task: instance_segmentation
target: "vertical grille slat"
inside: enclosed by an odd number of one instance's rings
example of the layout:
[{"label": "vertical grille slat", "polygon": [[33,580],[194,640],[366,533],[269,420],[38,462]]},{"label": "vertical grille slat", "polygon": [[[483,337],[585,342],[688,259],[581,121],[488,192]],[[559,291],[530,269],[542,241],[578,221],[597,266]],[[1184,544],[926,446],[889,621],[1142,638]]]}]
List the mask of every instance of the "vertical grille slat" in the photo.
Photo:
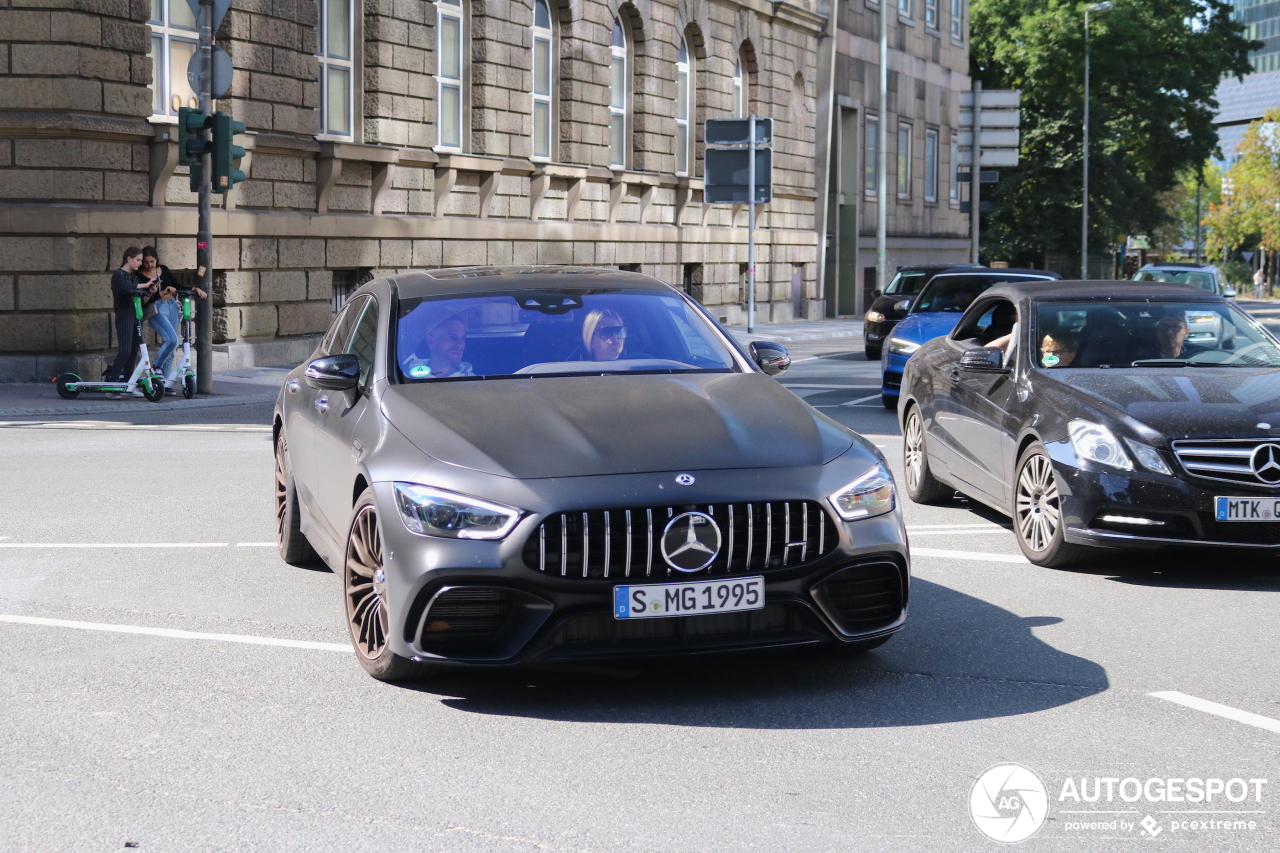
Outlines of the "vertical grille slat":
[{"label": "vertical grille slat", "polygon": [[635,577],[682,577],[661,558],[659,547],[666,521],[687,510],[703,511],[714,520],[721,532],[721,551],[707,568],[689,577],[732,575],[799,566],[828,555],[840,545],[834,522],[820,502],[803,500],[622,508],[552,513],[525,542],[523,554],[527,567],[545,574],[554,574],[558,563],[560,577],[589,579],[628,578]]}]

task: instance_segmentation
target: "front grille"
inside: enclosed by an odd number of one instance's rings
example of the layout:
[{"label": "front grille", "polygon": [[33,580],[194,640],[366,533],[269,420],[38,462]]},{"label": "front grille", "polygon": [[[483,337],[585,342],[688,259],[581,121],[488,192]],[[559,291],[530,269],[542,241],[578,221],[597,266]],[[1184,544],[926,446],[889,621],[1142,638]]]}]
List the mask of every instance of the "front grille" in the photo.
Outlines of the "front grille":
[{"label": "front grille", "polygon": [[459,587],[446,589],[434,597],[427,612],[422,629],[421,644],[423,648],[434,650],[466,647],[471,648],[490,645],[498,639],[512,611],[512,601],[510,593],[504,589]]},{"label": "front grille", "polygon": [[905,605],[901,572],[896,564],[888,560],[857,565],[839,572],[818,586],[819,595],[836,615],[847,633],[859,633],[890,625],[899,618]]},{"label": "front grille", "polygon": [[1269,439],[1213,439],[1209,440],[1180,440],[1172,442],[1174,453],[1185,470],[1190,474],[1208,479],[1254,486],[1267,486],[1280,489],[1280,483],[1263,480],[1252,470],[1251,459],[1259,445],[1277,443]]},{"label": "front grille", "polygon": [[838,543],[838,529],[817,501],[774,501],[629,508],[566,512],[549,515],[524,545],[523,558],[528,567],[552,576],[602,579],[668,577],[674,573],[661,556],[660,541],[668,521],[683,511],[694,510],[709,514],[721,529],[721,549],[712,563],[697,575],[729,575],[805,564],[834,551]]},{"label": "front grille", "polygon": [[1199,517],[1204,531],[1204,537],[1207,541],[1247,544],[1280,544],[1280,522],[1218,522],[1212,513],[1201,512]]}]

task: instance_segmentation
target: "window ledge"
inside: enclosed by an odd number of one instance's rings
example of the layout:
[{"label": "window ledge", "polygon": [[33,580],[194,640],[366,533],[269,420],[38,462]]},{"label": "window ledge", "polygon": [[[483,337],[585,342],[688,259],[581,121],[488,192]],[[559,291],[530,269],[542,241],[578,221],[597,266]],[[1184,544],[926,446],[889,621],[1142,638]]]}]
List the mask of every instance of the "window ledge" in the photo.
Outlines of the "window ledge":
[{"label": "window ledge", "polygon": [[479,155],[472,155],[437,149],[436,152],[439,157],[438,167],[466,171],[493,172],[501,172],[504,168],[504,159]]}]

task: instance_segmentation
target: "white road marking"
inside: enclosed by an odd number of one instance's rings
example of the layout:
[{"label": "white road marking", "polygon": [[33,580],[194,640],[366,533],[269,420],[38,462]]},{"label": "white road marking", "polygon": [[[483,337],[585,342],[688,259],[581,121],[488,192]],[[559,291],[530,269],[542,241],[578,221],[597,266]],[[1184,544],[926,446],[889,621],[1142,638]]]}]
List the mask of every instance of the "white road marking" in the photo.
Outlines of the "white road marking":
[{"label": "white road marking", "polygon": [[853,406],[873,400],[879,400],[882,395],[878,391],[878,393],[854,400],[849,401],[839,404],[841,406]]},{"label": "white road marking", "polygon": [[264,547],[273,548],[277,546],[277,543],[273,542],[241,542],[236,544],[237,547]]},{"label": "white road marking", "polygon": [[1148,695],[1185,706],[1189,708],[1229,719],[1276,733],[1280,733],[1280,720],[1274,719],[1174,691],[1151,692]]},{"label": "white road marking", "polygon": [[246,635],[209,633],[116,624],[96,623],[67,620],[0,614],[0,622],[52,627],[59,627],[120,633],[147,635],[178,639],[205,640],[342,652],[351,653],[354,649],[348,644],[341,644],[310,641],[292,640]]},{"label": "white road marking", "polygon": [[22,543],[0,542],[0,548],[37,549],[81,549],[104,548],[210,548],[227,547],[231,544],[226,542],[206,543]]},{"label": "white road marking", "polygon": [[955,550],[919,548],[911,547],[910,552],[912,556],[935,557],[941,558],[1030,565],[1029,561],[1024,556],[1014,555],[976,552]]},{"label": "white road marking", "polygon": [[950,530],[919,530],[913,531],[908,527],[908,532],[915,536],[944,535],[967,535],[971,534],[1002,533],[1009,532],[1005,528],[993,527]]},{"label": "white road marking", "polygon": [[956,530],[973,529],[1007,530],[1007,528],[995,524],[987,523],[972,523],[970,524],[936,524],[914,525],[907,525],[907,531]]}]

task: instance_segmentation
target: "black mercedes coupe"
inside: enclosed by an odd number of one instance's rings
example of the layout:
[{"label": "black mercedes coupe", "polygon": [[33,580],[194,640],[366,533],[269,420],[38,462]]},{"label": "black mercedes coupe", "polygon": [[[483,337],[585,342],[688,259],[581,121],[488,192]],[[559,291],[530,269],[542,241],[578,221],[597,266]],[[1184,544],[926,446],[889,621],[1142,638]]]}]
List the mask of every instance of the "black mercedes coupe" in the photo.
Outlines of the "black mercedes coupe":
[{"label": "black mercedes coupe", "polygon": [[294,564],[320,557],[341,576],[347,623],[358,660],[374,678],[395,680],[460,666],[812,645],[859,653],[881,644],[904,624],[910,578],[905,530],[891,475],[876,446],[814,410],[771,378],[790,364],[784,349],[760,342],[744,350],[687,295],[647,275],[599,269],[530,267],[432,270],[376,279],[354,293],[310,358],[287,377],[275,408],[276,520],[280,555]]},{"label": "black mercedes coupe", "polygon": [[1250,317],[1221,298],[1189,286],[1138,282],[1059,281],[996,286],[973,303],[950,334],[925,343],[906,363],[899,414],[904,435],[905,490],[916,503],[942,503],[956,490],[1013,518],[1017,542],[1030,561],[1047,567],[1081,563],[1098,549],[1218,548],[1272,553],[1280,551],[1280,343]]}]

